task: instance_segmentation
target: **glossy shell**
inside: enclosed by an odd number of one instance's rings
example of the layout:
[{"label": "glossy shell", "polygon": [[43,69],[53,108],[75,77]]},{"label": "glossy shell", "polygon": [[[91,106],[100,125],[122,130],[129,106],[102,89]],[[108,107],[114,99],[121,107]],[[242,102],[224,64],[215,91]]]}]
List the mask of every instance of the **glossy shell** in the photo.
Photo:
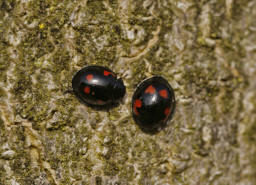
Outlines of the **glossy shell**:
[{"label": "glossy shell", "polygon": [[84,103],[89,105],[100,106],[104,106],[112,104],[120,100],[125,94],[126,89],[121,79],[117,79],[117,77],[115,73],[109,69],[105,67],[99,66],[87,66],[79,71],[75,74],[72,80],[72,86],[74,94],[78,97],[78,99]]},{"label": "glossy shell", "polygon": [[159,76],[157,76],[147,79],[140,83],[135,92],[132,99],[132,111],[133,117],[135,121],[142,129],[147,130],[153,130],[160,127],[164,127],[169,119],[170,119],[174,111],[175,107],[175,99],[174,92],[168,81],[163,78]]}]

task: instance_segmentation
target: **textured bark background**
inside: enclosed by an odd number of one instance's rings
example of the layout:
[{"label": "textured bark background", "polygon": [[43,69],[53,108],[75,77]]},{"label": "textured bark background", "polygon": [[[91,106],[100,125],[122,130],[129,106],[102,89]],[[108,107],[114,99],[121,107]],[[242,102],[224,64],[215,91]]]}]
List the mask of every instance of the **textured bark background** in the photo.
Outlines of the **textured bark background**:
[{"label": "textured bark background", "polygon": [[[256,20],[256,0],[75,0],[0,0],[0,162],[0,185],[7,185],[53,185],[119,184],[164,185],[256,185]],[[131,97],[138,83],[153,75],[161,75],[167,79],[175,90],[177,102],[175,115],[166,128],[154,135],[143,133],[134,122],[131,116]],[[83,105],[71,94],[64,93],[71,88],[72,77],[76,71],[87,65],[93,64],[108,66],[122,77],[127,88],[127,93],[121,105],[108,111],[97,111]]]}]

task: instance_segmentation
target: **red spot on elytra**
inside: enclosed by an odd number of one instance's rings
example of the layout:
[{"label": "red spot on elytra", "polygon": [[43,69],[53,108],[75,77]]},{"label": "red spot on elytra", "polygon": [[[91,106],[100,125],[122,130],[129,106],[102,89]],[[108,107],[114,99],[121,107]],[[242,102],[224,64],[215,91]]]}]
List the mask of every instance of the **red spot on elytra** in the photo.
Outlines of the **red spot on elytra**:
[{"label": "red spot on elytra", "polygon": [[142,101],[138,99],[136,101],[135,99],[134,106],[134,107],[139,108],[142,106]]},{"label": "red spot on elytra", "polygon": [[89,82],[90,81],[93,79],[93,75],[91,74],[90,74],[86,76],[86,78]]},{"label": "red spot on elytra", "polygon": [[134,107],[134,111],[135,115],[138,115],[139,114],[136,107]]},{"label": "red spot on elytra", "polygon": [[101,105],[105,104],[105,102],[101,100],[97,100],[97,102],[100,106]]},{"label": "red spot on elytra", "polygon": [[159,93],[161,97],[165,98],[169,97],[168,96],[167,90],[163,89],[164,90],[160,90]]},{"label": "red spot on elytra", "polygon": [[88,94],[90,93],[90,87],[86,86],[84,89],[84,91],[87,95]]},{"label": "red spot on elytra", "polygon": [[168,107],[164,110],[164,113],[167,117],[170,113],[170,110],[172,110]]},{"label": "red spot on elytra", "polygon": [[151,84],[145,91],[145,93],[147,93],[154,94],[156,90],[155,89]]},{"label": "red spot on elytra", "polygon": [[138,99],[136,101],[135,99],[134,106],[134,112],[137,116],[139,114],[137,110],[138,107],[139,109],[142,105],[142,101]]},{"label": "red spot on elytra", "polygon": [[104,76],[106,76],[110,75],[114,76],[115,75],[111,72],[104,70]]}]

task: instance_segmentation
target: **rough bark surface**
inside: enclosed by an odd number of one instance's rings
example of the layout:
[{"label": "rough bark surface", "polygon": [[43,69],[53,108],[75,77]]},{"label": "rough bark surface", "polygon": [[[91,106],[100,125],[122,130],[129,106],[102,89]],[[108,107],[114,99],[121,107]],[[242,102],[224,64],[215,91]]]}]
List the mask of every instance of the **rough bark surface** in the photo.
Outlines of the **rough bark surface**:
[{"label": "rough bark surface", "polygon": [[[91,0],[0,0],[0,185],[82,185],[99,184],[108,185],[113,184],[170,185],[256,185],[256,20],[256,0]],[[131,117],[131,97],[139,82],[154,75],[160,75],[166,78],[174,88],[177,101],[176,111],[173,118],[164,129],[154,135],[150,135],[140,130]],[[71,94],[65,92],[71,88],[71,80],[76,71],[87,65],[93,64],[107,66],[117,73],[124,81],[128,91],[122,104],[108,111],[97,111],[82,104]]]}]

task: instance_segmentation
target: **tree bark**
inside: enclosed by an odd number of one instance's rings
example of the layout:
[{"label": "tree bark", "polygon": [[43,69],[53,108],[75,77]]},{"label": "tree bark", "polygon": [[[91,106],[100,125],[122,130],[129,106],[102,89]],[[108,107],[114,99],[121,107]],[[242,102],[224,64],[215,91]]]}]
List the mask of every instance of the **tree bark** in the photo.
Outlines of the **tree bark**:
[{"label": "tree bark", "polygon": [[[62,1],[52,0],[1,0],[0,5],[0,179],[0,185],[53,185],[118,184],[165,185],[256,185],[256,25],[256,0],[178,0],[66,0]],[[154,134],[144,133],[135,123],[131,114],[131,98],[137,86],[141,81],[155,75],[160,75],[167,79],[174,89],[176,98],[176,109],[172,119],[165,128]],[[126,86],[126,95],[120,105],[107,111],[96,110],[80,103],[70,91],[72,78],[76,71],[88,65],[100,65],[109,67],[122,78]]]}]

